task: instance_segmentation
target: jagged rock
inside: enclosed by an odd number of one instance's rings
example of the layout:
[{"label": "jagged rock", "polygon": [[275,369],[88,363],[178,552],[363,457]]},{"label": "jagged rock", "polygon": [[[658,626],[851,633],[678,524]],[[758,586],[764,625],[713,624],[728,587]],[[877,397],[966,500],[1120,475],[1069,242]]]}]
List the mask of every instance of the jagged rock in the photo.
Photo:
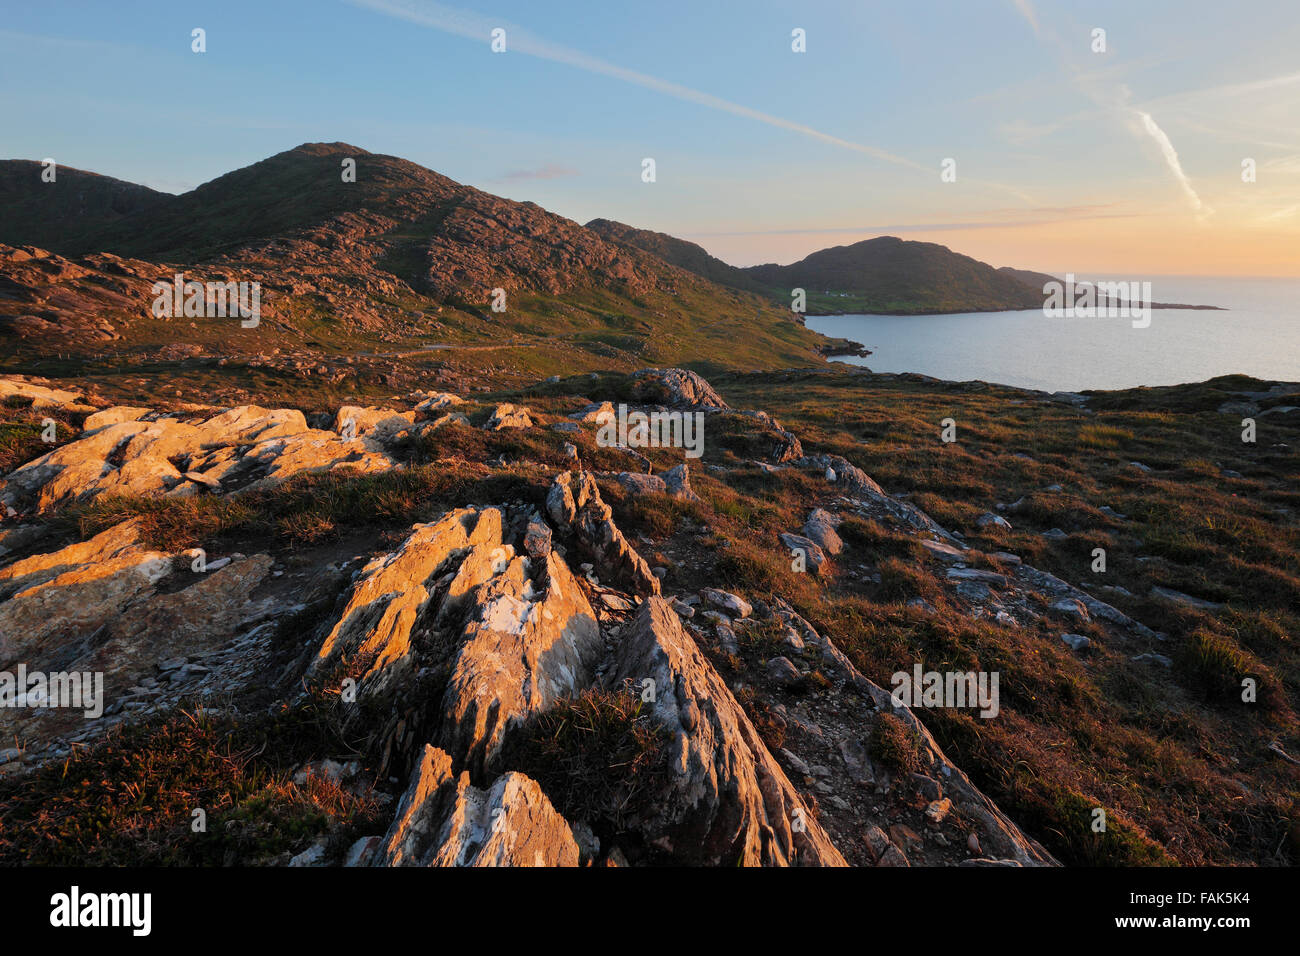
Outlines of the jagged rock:
[{"label": "jagged rock", "polygon": [[503,519],[499,508],[453,510],[432,524],[418,525],[397,551],[375,557],[360,570],[341,616],[325,638],[311,666],[311,673],[322,674],[341,659],[361,657],[369,662],[360,682],[365,690],[377,690],[390,685],[392,678],[410,664],[412,630],[430,599],[432,583],[454,559],[462,559],[472,549],[499,550],[498,561],[505,556],[502,539]]},{"label": "jagged rock", "polygon": [[663,599],[650,597],[624,631],[604,680],[607,687],[618,688],[627,683],[639,688],[648,677],[657,689],[652,715],[674,739],[673,780],[659,802],[656,818],[640,821],[646,839],[697,855],[701,863],[753,865],[845,865],[845,860],[807,809],[726,685],[681,626],[677,616]]},{"label": "jagged rock", "polygon": [[468,773],[453,774],[451,758],[443,751],[427,744],[398,807],[395,820],[372,858],[375,866],[579,866],[580,849],[571,827],[555,809],[535,781],[520,772],[502,774],[486,791],[471,786]]},{"label": "jagged rock", "polygon": [[633,394],[639,401],[678,407],[727,409],[727,405],[705,379],[693,371],[677,368],[658,369],[648,368],[633,373]]},{"label": "jagged rock", "polygon": [[1085,649],[1091,645],[1091,641],[1087,636],[1075,634],[1064,633],[1060,635],[1063,642],[1067,644],[1071,649],[1077,651]]},{"label": "jagged rock", "polygon": [[[103,686],[98,703],[103,719],[85,721],[83,708],[0,709],[0,740],[20,740],[27,751],[49,757],[59,734],[99,735],[115,721],[117,710],[143,708],[145,697],[159,703],[165,695],[174,702],[186,686],[205,681],[210,688],[232,689],[244,680],[243,666],[256,663],[267,649],[256,640],[262,625],[283,611],[283,602],[253,596],[270,574],[271,558],[266,555],[242,556],[210,571],[194,572],[188,558],[151,550],[141,540],[138,518],[56,551],[22,559],[0,570],[0,669],[24,664],[28,672],[94,673]],[[162,658],[178,655],[180,663],[170,671],[168,694],[145,690]],[[194,657],[220,653],[240,645],[238,668],[187,662]]]},{"label": "jagged rock", "polygon": [[1011,530],[1012,526],[1005,518],[993,513],[985,513],[976,518],[976,526],[983,528],[992,526],[1004,530]]},{"label": "jagged rock", "polygon": [[639,595],[660,594],[660,583],[645,561],[635,550],[614,523],[611,508],[601,499],[594,475],[588,472],[566,472],[555,478],[548,492],[546,503],[547,513],[556,527],[573,535],[579,544],[595,561],[602,576],[625,581],[631,591]]},{"label": "jagged rock", "polygon": [[891,713],[901,721],[917,742],[922,766],[926,775],[943,780],[945,794],[961,812],[963,818],[979,822],[984,829],[986,840],[994,852],[1027,865],[1056,865],[1055,859],[1040,845],[1024,833],[948,759],[930,733],[909,708],[894,706],[891,692],[880,687],[862,675],[830,638],[820,634],[779,597],[774,603],[773,612],[800,631],[809,646],[821,652],[824,667],[831,673],[838,673],[871,702],[876,710]]},{"label": "jagged rock", "polygon": [[170,555],[148,549],[141,544],[139,518],[109,528],[85,542],[77,543],[50,554],[32,556],[0,569],[0,667],[24,658],[57,635],[89,633],[120,612],[141,594],[151,592],[154,584],[170,572]]},{"label": "jagged rock", "polygon": [[814,508],[805,523],[802,530],[804,536],[814,542],[827,554],[832,556],[840,554],[843,549],[843,543],[837,532],[839,520],[828,512],[820,508]]},{"label": "jagged rock", "polygon": [[524,550],[531,557],[537,559],[543,558],[551,552],[552,544],[552,530],[539,514],[534,513],[529,519],[524,538]]},{"label": "jagged rock", "polygon": [[528,408],[507,403],[497,405],[491,418],[487,423],[486,429],[496,431],[509,428],[520,428],[527,429],[533,426]]},{"label": "jagged rock", "polygon": [[536,583],[529,577],[530,559],[517,556],[478,589],[475,605],[459,639],[459,646],[443,701],[444,727],[442,739],[449,752],[476,768],[489,764],[508,730],[532,714],[548,709],[557,698],[573,695],[592,683],[604,646],[593,609],[566,565],[553,551],[537,562],[543,568]]}]

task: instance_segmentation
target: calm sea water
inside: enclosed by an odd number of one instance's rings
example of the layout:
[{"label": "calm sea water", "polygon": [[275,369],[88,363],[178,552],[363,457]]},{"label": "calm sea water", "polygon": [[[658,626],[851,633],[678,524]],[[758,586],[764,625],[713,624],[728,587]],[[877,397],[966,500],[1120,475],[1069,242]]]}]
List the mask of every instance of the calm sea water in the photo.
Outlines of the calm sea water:
[{"label": "calm sea water", "polygon": [[872,350],[872,356],[840,359],[883,372],[918,372],[948,380],[977,380],[1047,390],[1112,389],[1197,382],[1222,374],[1242,373],[1265,379],[1300,381],[1300,280],[1269,278],[1222,278],[1106,276],[1110,279],[1151,281],[1154,301],[1221,306],[1230,311],[1152,310],[1149,328],[1136,329],[1129,318],[1046,318],[1041,311],[1024,311],[914,316],[853,315],[808,317],[807,326],[826,335],[852,339]]}]

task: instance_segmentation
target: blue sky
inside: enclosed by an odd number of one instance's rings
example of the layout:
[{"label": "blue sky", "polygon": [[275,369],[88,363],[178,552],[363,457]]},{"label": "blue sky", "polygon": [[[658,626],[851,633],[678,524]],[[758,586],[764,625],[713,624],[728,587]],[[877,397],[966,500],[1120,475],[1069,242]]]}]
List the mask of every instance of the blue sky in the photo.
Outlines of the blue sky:
[{"label": "blue sky", "polygon": [[[187,3],[115,1],[9,5],[0,35],[0,157],[44,158],[177,192],[305,141],[342,141],[417,161],[452,178],[583,221],[599,215],[690,238],[730,262],[790,261],[817,249],[886,233],[939,242],[998,265],[1080,270],[1300,275],[1300,3],[1290,0],[1235,6],[1207,0],[1106,2],[1033,0],[916,0],[912,2],[677,2],[634,4],[342,0]],[[506,28],[507,53],[491,52],[489,30]],[[191,53],[192,28],[206,29],[207,53]],[[806,30],[807,53],[791,52],[791,29]],[[657,182],[640,181],[644,156],[657,161]],[[957,182],[940,181],[941,162],[956,159]],[[1256,161],[1257,181],[1241,182],[1242,159]],[[1106,52],[1091,50],[1093,29],[1106,29]]]}]

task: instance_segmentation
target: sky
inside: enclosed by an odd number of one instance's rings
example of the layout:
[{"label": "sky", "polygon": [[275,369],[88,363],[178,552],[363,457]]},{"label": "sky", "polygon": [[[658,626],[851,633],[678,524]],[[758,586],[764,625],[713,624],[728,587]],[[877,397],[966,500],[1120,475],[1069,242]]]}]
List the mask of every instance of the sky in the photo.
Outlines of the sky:
[{"label": "sky", "polygon": [[[7,5],[0,29],[0,158],[44,158],[176,193],[304,142],[343,142],[408,159],[489,192],[534,203],[580,222],[604,217],[690,239],[733,265],[794,261],[816,250],[882,235],[937,242],[995,265],[1083,274],[1300,275],[1300,0],[1256,0],[1248,5],[1208,0],[743,0],[656,0],[653,4],[526,0],[322,0],[98,1]],[[206,53],[192,51],[194,28],[205,30]],[[655,182],[642,181],[644,159],[655,160]],[[492,30],[504,30],[505,52],[492,50]],[[794,30],[803,30],[805,51],[795,52]]]}]

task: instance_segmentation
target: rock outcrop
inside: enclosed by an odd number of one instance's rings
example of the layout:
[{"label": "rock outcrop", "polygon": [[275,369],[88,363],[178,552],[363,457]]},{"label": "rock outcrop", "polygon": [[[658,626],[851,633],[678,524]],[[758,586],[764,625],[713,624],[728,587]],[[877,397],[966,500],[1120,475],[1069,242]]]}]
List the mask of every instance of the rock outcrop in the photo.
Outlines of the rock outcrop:
[{"label": "rock outcrop", "polygon": [[612,510],[601,498],[594,476],[588,472],[566,472],[555,478],[549,490],[546,503],[548,514],[555,525],[572,536],[578,544],[594,561],[601,574],[626,584],[628,589],[639,595],[660,594],[660,584],[643,558],[639,555],[613,521]]},{"label": "rock outcrop", "polygon": [[167,496],[172,497],[197,495],[204,489],[235,490],[273,486],[297,474],[345,468],[362,473],[391,470],[397,463],[376,444],[359,438],[345,439],[335,432],[309,428],[301,411],[242,405],[205,419],[186,416],[143,418],[102,425],[13,471],[0,485],[0,501],[10,512],[46,512],[71,501],[84,501],[100,495]]},{"label": "rock outcrop", "polygon": [[703,377],[691,370],[676,368],[659,369],[649,368],[633,373],[633,393],[639,401],[649,404],[659,404],[672,407],[723,409],[729,408],[726,403]]},{"label": "rock outcrop", "polygon": [[669,792],[663,796],[658,818],[644,823],[648,840],[711,865],[846,865],[844,859],[806,807],[721,678],[681,626],[678,616],[664,600],[650,597],[622,635],[604,682],[613,689],[627,685],[641,695],[646,679],[654,682],[654,716],[672,736],[674,778]]},{"label": "rock outcrop", "polygon": [[570,827],[531,778],[514,771],[501,775],[485,791],[471,786],[469,773],[453,774],[451,757],[435,747],[427,746],[399,805],[394,823],[381,842],[372,861],[376,866],[475,867],[523,866],[579,866],[580,848]]}]

